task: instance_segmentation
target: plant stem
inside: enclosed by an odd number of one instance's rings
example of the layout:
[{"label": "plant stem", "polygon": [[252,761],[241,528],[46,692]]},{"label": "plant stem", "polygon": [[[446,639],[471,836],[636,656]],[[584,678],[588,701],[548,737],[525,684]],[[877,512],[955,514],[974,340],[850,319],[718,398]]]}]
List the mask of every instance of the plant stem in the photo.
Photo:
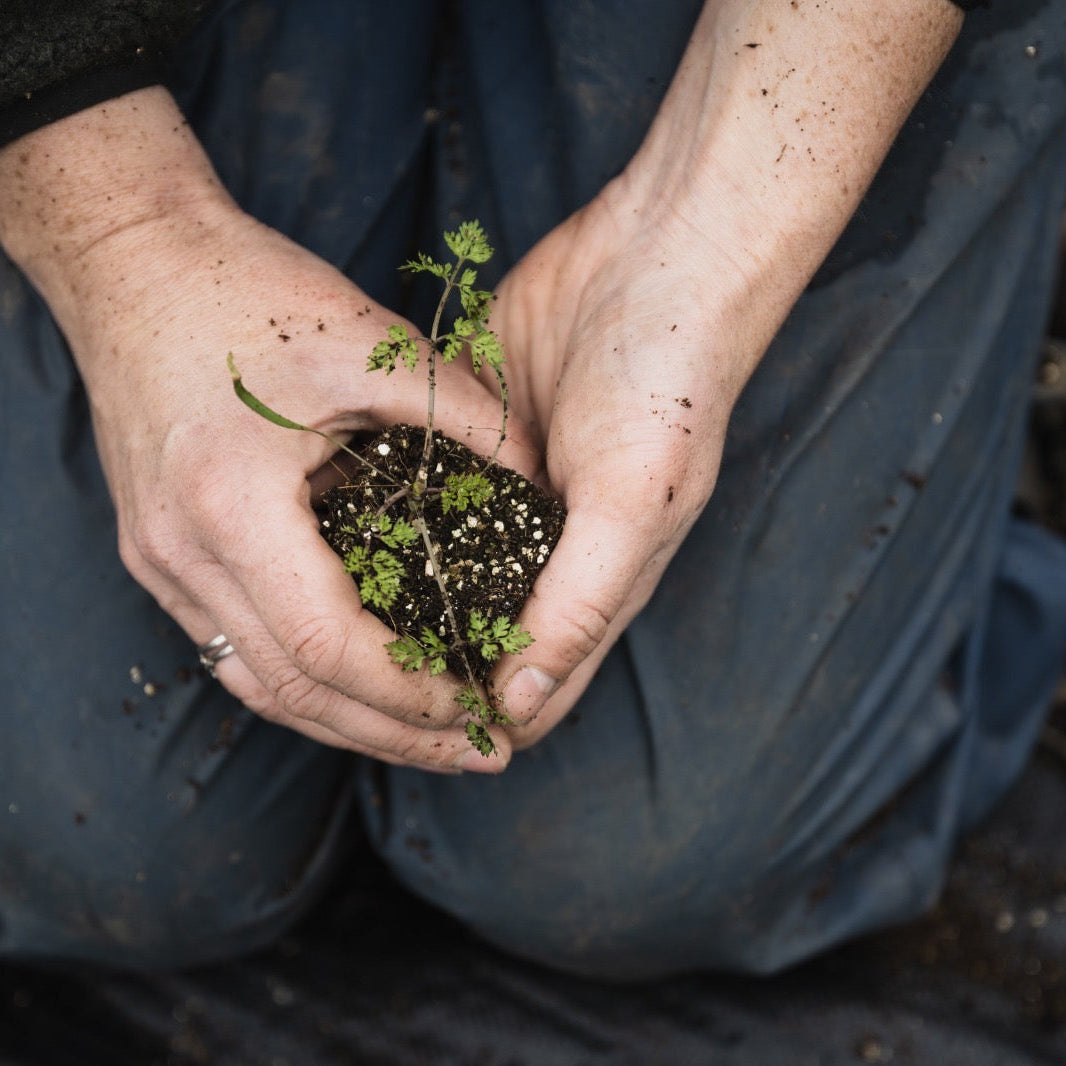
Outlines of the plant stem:
[{"label": "plant stem", "polygon": [[[404,485],[393,493],[378,507],[374,513],[374,518],[379,519],[396,503],[410,494],[410,488]],[[419,508],[419,515],[421,515],[421,508]]]},{"label": "plant stem", "polygon": [[440,323],[448,300],[461,270],[466,257],[459,257],[449,277],[445,280],[444,289],[436,308],[429,337],[428,368],[427,376],[428,385],[426,430],[421,461],[413,489],[415,497],[420,499],[424,492],[428,483],[429,471],[432,460],[435,404],[435,388],[437,348],[440,337]]},{"label": "plant stem", "polygon": [[412,517],[412,521],[421,536],[428,561],[442,598],[448,625],[453,637],[453,646],[460,656],[468,683],[476,688],[477,683],[463,647],[461,630],[452,605],[450,594],[447,590],[428,526],[425,520],[421,502],[409,497],[408,502]]},{"label": "plant stem", "polygon": [[500,432],[496,445],[487,465],[496,464],[499,452],[506,437],[506,429],[509,410],[508,393],[504,376],[501,369],[494,368],[495,375],[500,389],[501,396],[502,412]]},{"label": "plant stem", "polygon": [[235,364],[233,354],[229,353],[227,361],[231,376],[233,388],[237,396],[245,405],[265,419],[280,427],[311,433],[323,438],[339,450],[344,452],[380,477],[387,483],[390,479],[372,463],[351,449],[348,445],[327,433],[287,418],[270,408],[244,386],[241,375]]}]

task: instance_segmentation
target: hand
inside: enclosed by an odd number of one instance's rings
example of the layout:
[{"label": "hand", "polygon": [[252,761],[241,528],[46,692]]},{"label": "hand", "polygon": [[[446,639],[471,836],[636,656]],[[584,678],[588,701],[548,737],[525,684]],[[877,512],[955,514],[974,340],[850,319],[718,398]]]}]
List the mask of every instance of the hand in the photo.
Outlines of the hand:
[{"label": "hand", "polygon": [[[523,719],[534,711],[545,693],[562,683],[532,724],[511,730],[516,747],[528,746],[553,727],[578,699],[611,646],[654,591],[665,568],[710,497],[717,475],[729,411],[760,350],[756,341],[722,359],[726,335],[739,349],[745,337],[738,316],[725,328],[721,290],[708,282],[703,260],[653,226],[650,232],[614,211],[606,195],[544,238],[501,284],[492,318],[507,346],[511,397],[516,413],[542,433],[551,485],[564,499],[569,512],[562,539],[542,573],[521,618],[536,641],[521,657],[505,664],[497,676],[509,712]],[[712,327],[716,313],[724,328]]]},{"label": "hand", "polygon": [[[335,436],[389,422],[425,420],[426,386],[421,375],[365,375],[365,355],[395,317],[309,253],[241,214],[227,214],[195,253],[155,232],[146,242],[152,262],[137,262],[136,315],[117,314],[106,328],[73,340],[92,400],[96,438],[119,516],[120,550],[129,570],[198,643],[224,632],[238,652],[218,666],[218,676],[228,689],[257,712],[326,742],[417,765],[449,765],[470,754],[452,684],[401,672],[383,649],[392,634],[360,606],[354,585],[318,534],[307,479],[328,460],[332,447],[317,436],[278,429],[240,406],[232,392],[224,354],[231,350],[246,380],[272,407]],[[470,427],[498,424],[499,406],[490,392],[470,376],[448,372],[439,378],[437,404],[442,429],[490,448]],[[475,770],[501,766],[507,755],[497,760],[469,759]]]},{"label": "hand", "polygon": [[627,169],[590,204],[543,239],[500,285],[493,321],[507,347],[513,407],[541,434],[550,481],[570,511],[563,535],[520,619],[536,641],[522,656],[501,661],[493,679],[513,717],[526,724],[511,731],[516,748],[530,744],[550,730],[578,699],[609,649],[648,598],[714,489],[730,410],[777,329],[858,204],[904,118],[942,59],[962,19],[950,4],[903,0],[889,11],[868,0],[784,8],[770,0],[713,0],[706,5],[687,52],[644,144]]},{"label": "hand", "polygon": [[[233,394],[225,357],[231,351],[249,386],[275,409],[334,436],[395,421],[423,422],[427,406],[424,376],[365,374],[366,353],[398,317],[378,306],[328,264],[240,212],[227,197],[196,177],[195,191],[149,213],[125,210],[118,223],[88,239],[83,230],[67,235],[71,250],[57,262],[48,249],[64,250],[63,237],[41,250],[9,216],[6,232],[59,317],[87,387],[98,447],[118,514],[120,552],[130,571],[198,645],[223,632],[237,650],[217,666],[220,682],[253,710],[316,739],[394,762],[436,769],[502,770],[511,751],[505,733],[493,730],[500,755],[487,760],[472,750],[462,727],[455,679],[402,673],[384,651],[392,632],[361,608],[356,588],[318,533],[307,480],[328,461],[333,448],[318,436],[278,428],[246,409]],[[496,441],[491,426],[499,424],[499,401],[478,379],[458,372],[439,377],[436,406],[439,427],[487,453]],[[503,459],[534,474],[536,463],[516,421]],[[33,163],[33,145],[20,144],[23,174]]]}]

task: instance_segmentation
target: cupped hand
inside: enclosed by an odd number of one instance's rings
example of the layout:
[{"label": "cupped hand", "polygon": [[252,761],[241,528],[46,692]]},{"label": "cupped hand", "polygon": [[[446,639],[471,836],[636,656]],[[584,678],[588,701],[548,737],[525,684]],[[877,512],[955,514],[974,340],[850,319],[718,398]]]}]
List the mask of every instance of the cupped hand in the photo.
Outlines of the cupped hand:
[{"label": "cupped hand", "polygon": [[512,401],[518,414],[541,434],[549,480],[569,511],[563,536],[537,583],[521,619],[536,641],[522,656],[503,661],[494,679],[512,716],[522,724],[511,733],[517,747],[529,745],[554,727],[581,695],[604,656],[656,588],[664,570],[710,497],[717,476],[728,415],[743,383],[762,350],[758,338],[748,338],[724,286],[715,286],[716,261],[712,252],[685,233],[624,210],[606,194],[545,237],[501,282],[492,320],[506,343]]},{"label": "cupped hand", "polygon": [[[423,422],[426,414],[426,374],[365,373],[367,352],[399,317],[379,306],[333,268],[227,203],[197,206],[195,226],[169,215],[129,229],[107,241],[107,267],[92,253],[92,313],[77,317],[67,333],[90,395],[96,439],[118,514],[120,552],[128,569],[198,645],[224,633],[237,651],[216,668],[222,684],[257,713],[318,739],[394,762],[432,768],[502,769],[510,752],[506,735],[494,730],[499,755],[488,760],[475,753],[464,735],[454,679],[401,673],[383,647],[393,634],[360,606],[357,590],[317,531],[308,482],[335,450],[320,437],[276,427],[243,406],[234,395],[225,360],[231,351],[248,387],[275,411],[334,436],[398,421]],[[493,447],[501,410],[494,394],[456,364],[437,379],[437,426],[486,453]],[[533,474],[535,454],[516,421],[502,459]]]}]

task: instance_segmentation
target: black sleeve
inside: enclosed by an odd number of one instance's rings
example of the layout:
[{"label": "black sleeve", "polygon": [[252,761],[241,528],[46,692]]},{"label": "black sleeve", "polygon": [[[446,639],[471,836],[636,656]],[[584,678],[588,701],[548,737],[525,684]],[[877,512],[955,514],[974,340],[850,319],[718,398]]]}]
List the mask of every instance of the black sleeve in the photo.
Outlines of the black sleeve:
[{"label": "black sleeve", "polygon": [[0,0],[0,146],[33,130],[105,100],[164,80],[172,46],[193,26],[205,4],[201,0]]}]

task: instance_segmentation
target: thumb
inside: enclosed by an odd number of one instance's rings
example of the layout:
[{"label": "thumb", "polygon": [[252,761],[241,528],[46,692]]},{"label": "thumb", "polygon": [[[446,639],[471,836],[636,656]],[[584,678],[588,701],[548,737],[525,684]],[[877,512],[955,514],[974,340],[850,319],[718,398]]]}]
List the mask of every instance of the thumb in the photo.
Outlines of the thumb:
[{"label": "thumb", "polygon": [[[493,674],[493,688],[502,695],[503,709],[519,726],[530,722],[553,694],[581,664],[587,664],[580,674],[588,678],[635,614],[647,602],[666,563],[662,552],[622,514],[609,514],[576,507],[568,514],[562,537],[541,574],[518,620],[533,637],[533,644],[519,655],[505,656]],[[581,694],[576,691],[570,703]]]}]

